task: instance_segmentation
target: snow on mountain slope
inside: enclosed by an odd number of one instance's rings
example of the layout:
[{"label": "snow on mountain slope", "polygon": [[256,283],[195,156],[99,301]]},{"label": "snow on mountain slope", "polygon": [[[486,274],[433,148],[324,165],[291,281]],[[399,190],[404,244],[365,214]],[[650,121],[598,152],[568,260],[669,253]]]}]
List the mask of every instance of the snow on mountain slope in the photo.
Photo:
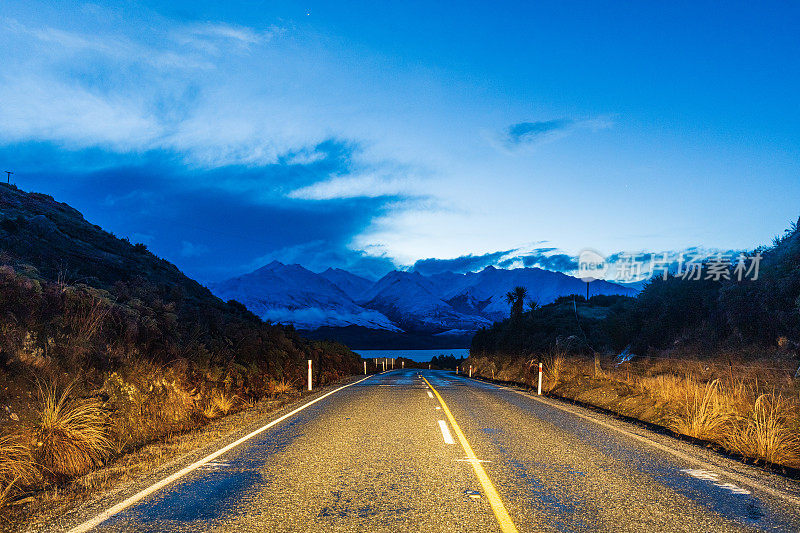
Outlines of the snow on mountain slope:
[{"label": "snow on mountain slope", "polygon": [[329,268],[318,275],[326,279],[340,289],[354,301],[358,301],[363,294],[371,287],[373,286],[375,282],[341,269],[335,268]]},{"label": "snow on mountain slope", "polygon": [[251,311],[265,320],[292,324],[301,329],[313,329],[323,326],[340,326],[357,325],[371,328],[395,331],[400,331],[387,317],[376,311],[364,308],[355,303],[345,292],[329,280],[298,265],[284,265],[276,261],[253,272],[210,286],[213,293],[226,300],[234,299],[242,303]]},{"label": "snow on mountain slope", "polygon": [[[505,294],[517,286],[525,287],[529,293],[527,299],[542,305],[549,303],[561,296],[572,294],[586,294],[586,283],[579,279],[559,272],[549,271],[537,268],[523,268],[507,270],[494,268],[490,266],[479,272],[465,274],[463,280],[451,285],[450,289],[442,295],[443,299],[454,304],[459,303],[465,311],[471,306],[478,312],[494,320],[506,317],[509,311],[509,305],[505,300]],[[590,283],[590,295],[605,294],[636,295],[635,290],[604,281],[600,280]]]},{"label": "snow on mountain slope", "polygon": [[[392,271],[375,283],[343,270],[330,268],[318,275],[298,265],[286,265],[274,262],[251,273],[213,285],[211,290],[221,298],[238,300],[263,319],[292,324],[301,329],[356,326],[393,331],[405,330],[438,334],[452,329],[460,333],[474,331],[508,315],[510,309],[504,295],[518,285],[528,289],[528,299],[544,305],[561,296],[572,294],[585,294],[586,286],[582,280],[561,273],[534,268],[525,268],[508,270],[489,267],[480,272],[463,274],[448,272],[427,276],[414,272]],[[613,294],[634,295],[636,290],[603,281],[595,281],[590,284],[590,294]]]},{"label": "snow on mountain slope", "polygon": [[433,281],[418,273],[393,271],[382,278],[362,296],[360,303],[364,307],[379,311],[405,329],[436,331],[455,329],[475,330],[491,323],[483,316],[460,313],[439,297],[437,287]]}]

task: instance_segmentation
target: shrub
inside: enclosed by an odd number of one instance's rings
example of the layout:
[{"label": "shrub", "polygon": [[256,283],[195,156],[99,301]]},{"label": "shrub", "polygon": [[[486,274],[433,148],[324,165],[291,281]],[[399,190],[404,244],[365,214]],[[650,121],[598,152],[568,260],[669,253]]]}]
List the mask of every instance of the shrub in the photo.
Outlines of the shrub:
[{"label": "shrub", "polygon": [[230,396],[219,390],[214,390],[209,398],[206,406],[203,411],[204,417],[211,419],[221,415],[227,415],[234,407],[236,400],[235,396]]},{"label": "shrub", "polygon": [[56,480],[60,480],[84,474],[93,468],[100,465],[111,449],[111,443],[107,434],[108,417],[99,400],[93,398],[77,399],[72,397],[73,385],[69,384],[59,394],[55,385],[40,388],[39,420],[36,429],[36,444],[34,455],[36,460],[48,476]]},{"label": "shrub", "polygon": [[786,463],[797,460],[800,455],[800,440],[795,432],[790,426],[792,410],[788,402],[780,394],[772,393],[761,395],[757,398],[749,415],[740,419],[738,424],[727,436],[726,443],[729,448],[746,456],[760,458],[772,463]]},{"label": "shrub", "polygon": [[15,490],[23,486],[33,484],[38,478],[38,472],[31,451],[29,439],[22,435],[16,434],[0,436],[0,508],[11,497]]}]

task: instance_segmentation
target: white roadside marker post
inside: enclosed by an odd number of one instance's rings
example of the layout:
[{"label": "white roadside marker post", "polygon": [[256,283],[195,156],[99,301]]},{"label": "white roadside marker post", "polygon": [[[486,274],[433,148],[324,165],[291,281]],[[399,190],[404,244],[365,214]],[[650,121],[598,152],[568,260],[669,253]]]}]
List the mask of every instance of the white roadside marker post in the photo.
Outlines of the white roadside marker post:
[{"label": "white roadside marker post", "polygon": [[459,366],[456,366],[456,374],[459,374]]},{"label": "white roadside marker post", "polygon": [[402,360],[401,363],[401,368],[404,369],[404,360]]},{"label": "white roadside marker post", "polygon": [[471,379],[472,375],[472,368],[473,368],[471,364],[469,367],[469,376]]},{"label": "white roadside marker post", "polygon": [[395,368],[394,367],[394,358],[393,358],[389,361],[391,361],[391,369]]},{"label": "white roadside marker post", "polygon": [[367,373],[367,366],[366,359],[363,363],[364,369],[364,375],[368,374]]},{"label": "white roadside marker post", "polygon": [[538,383],[538,395],[541,395],[542,391],[542,376],[543,372],[542,368],[542,364],[543,363],[539,362]]},{"label": "white roadside marker post", "polygon": [[310,358],[308,361],[308,390],[312,392],[312,361]]}]

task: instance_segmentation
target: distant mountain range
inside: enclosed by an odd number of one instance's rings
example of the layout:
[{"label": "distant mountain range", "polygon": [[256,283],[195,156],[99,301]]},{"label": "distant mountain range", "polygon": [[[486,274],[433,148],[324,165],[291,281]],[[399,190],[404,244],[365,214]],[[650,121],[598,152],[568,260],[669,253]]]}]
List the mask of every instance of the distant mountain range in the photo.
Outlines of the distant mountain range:
[{"label": "distant mountain range", "polygon": [[[504,295],[516,286],[527,288],[529,299],[542,305],[568,294],[585,294],[587,285],[581,280],[561,273],[536,268],[498,269],[490,266],[479,272],[462,274],[449,272],[426,276],[416,272],[392,271],[375,282],[340,269],[329,269],[317,274],[297,264],[288,265],[275,261],[253,272],[211,285],[212,292],[224,300],[234,299],[265,320],[292,324],[310,337],[337,339],[357,348],[413,347],[417,342],[424,347],[465,347],[476,330],[508,316],[510,309]],[[637,290],[598,279],[590,284],[590,295],[605,294],[635,295]]]}]

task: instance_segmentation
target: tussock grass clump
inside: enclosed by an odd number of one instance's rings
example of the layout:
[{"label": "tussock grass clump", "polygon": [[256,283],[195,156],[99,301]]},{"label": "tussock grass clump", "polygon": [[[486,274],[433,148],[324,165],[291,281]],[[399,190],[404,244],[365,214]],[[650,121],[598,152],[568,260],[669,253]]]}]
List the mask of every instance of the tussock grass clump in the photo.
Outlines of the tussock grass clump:
[{"label": "tussock grass clump", "polygon": [[795,429],[790,427],[791,419],[793,412],[789,403],[779,394],[772,392],[758,396],[748,416],[740,418],[734,429],[729,432],[726,439],[726,443],[729,448],[746,456],[760,458],[770,462],[780,464],[795,461],[800,457],[800,439]]},{"label": "tussock grass clump", "polygon": [[1,509],[19,488],[32,484],[39,479],[38,473],[30,447],[30,439],[20,434],[0,435],[0,507]]},{"label": "tussock grass clump", "polygon": [[565,357],[560,353],[554,355],[548,362],[543,365],[544,381],[544,390],[548,393],[558,386],[563,377],[566,364]]},{"label": "tussock grass clump", "polygon": [[60,480],[81,475],[100,465],[112,448],[107,432],[108,416],[99,400],[92,398],[81,399],[72,397],[73,387],[71,383],[59,393],[55,385],[40,387],[40,406],[38,412],[39,418],[36,427],[34,457],[46,475],[56,480]]},{"label": "tussock grass clump", "polygon": [[696,438],[713,441],[719,441],[727,432],[733,419],[734,414],[727,399],[720,390],[719,380],[715,380],[705,383],[700,383],[693,378],[684,379],[685,384],[683,404],[678,413],[670,419],[670,428],[679,433]]},{"label": "tussock grass clump", "polygon": [[280,396],[278,395],[291,394],[297,391],[292,383],[284,379],[275,382],[274,389],[274,394]]},{"label": "tussock grass clump", "polygon": [[234,407],[236,402],[235,396],[226,395],[223,391],[215,390],[211,393],[206,406],[203,410],[203,414],[206,418],[211,419],[221,416],[227,415]]},{"label": "tussock grass clump", "polygon": [[38,476],[30,446],[30,441],[29,437],[19,434],[0,435],[0,484],[6,485],[14,480],[26,484],[34,482]]}]

